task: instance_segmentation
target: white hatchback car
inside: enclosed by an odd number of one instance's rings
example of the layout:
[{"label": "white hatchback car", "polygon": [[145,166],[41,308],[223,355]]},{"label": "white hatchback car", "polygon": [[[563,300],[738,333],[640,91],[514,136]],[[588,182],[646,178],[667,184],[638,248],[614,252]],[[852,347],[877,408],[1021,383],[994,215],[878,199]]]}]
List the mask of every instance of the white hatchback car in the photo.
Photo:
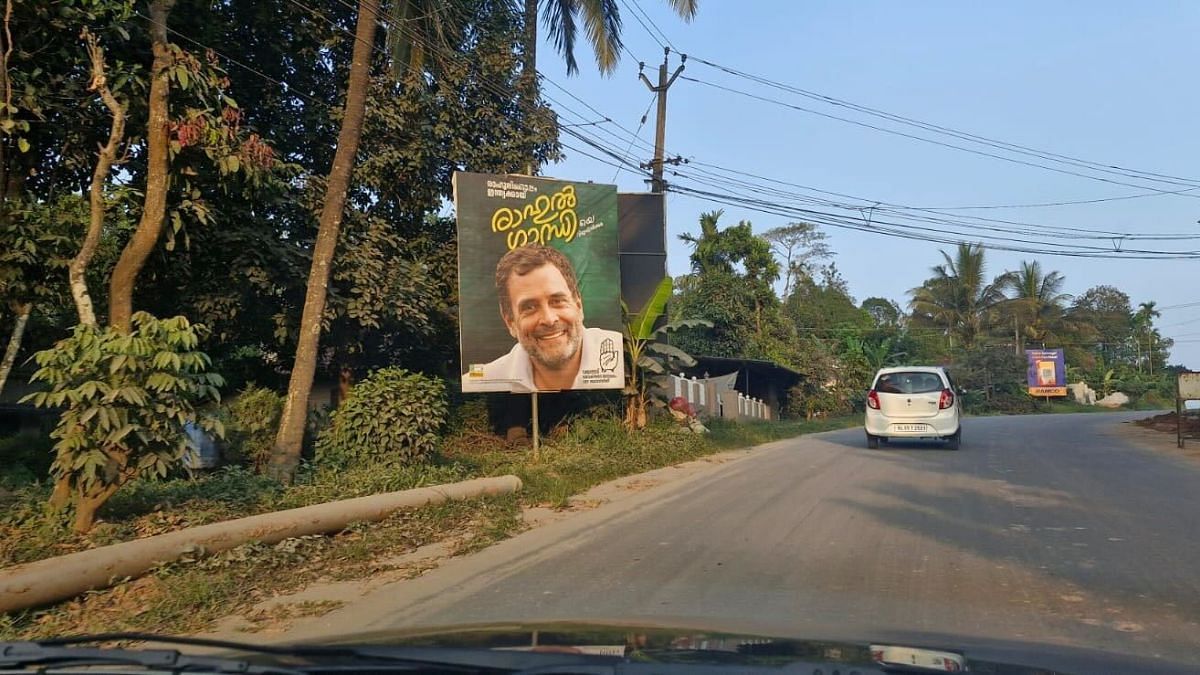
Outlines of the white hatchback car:
[{"label": "white hatchback car", "polygon": [[961,404],[953,382],[946,371],[940,367],[910,366],[881,369],[876,375],[867,397],[865,428],[868,448],[878,448],[880,442],[895,438],[935,438],[945,440],[949,449],[958,450],[961,442]]}]

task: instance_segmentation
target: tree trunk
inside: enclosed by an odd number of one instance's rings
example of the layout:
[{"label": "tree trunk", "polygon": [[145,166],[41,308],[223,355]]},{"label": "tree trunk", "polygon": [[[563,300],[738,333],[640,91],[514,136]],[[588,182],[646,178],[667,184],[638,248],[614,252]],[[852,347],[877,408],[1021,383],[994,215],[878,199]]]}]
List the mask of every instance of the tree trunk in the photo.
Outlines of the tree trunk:
[{"label": "tree trunk", "polygon": [[92,64],[92,81],[89,89],[99,93],[112,118],[108,142],[100,148],[90,187],[90,218],[88,230],[80,250],[70,262],[68,269],[69,285],[81,324],[96,326],[96,321],[93,304],[86,283],[86,270],[98,246],[103,229],[106,207],[104,193],[104,187],[111,169],[116,160],[117,149],[123,138],[126,116],[125,110],[116,99],[107,85],[103,50],[99,46],[94,37],[85,29],[84,34]]},{"label": "tree trunk", "polygon": [[522,95],[528,112],[536,109],[538,86],[536,63],[538,32],[537,28],[538,0],[524,0],[524,49],[522,67]]},{"label": "tree trunk", "polygon": [[349,366],[344,365],[339,369],[338,390],[338,394],[335,406],[339,406],[349,397],[353,384],[353,373]]},{"label": "tree trunk", "polygon": [[349,71],[346,104],[334,159],[329,175],[307,287],[295,358],[280,424],[268,471],[269,475],[286,483],[291,483],[300,458],[309,397],[315,372],[329,277],[338,238],[350,180],[362,132],[372,53],[377,23],[377,0],[360,0],[351,67]]},{"label": "tree trunk", "polygon": [[85,492],[81,488],[77,493],[75,503],[75,519],[73,523],[73,532],[81,534],[89,532],[95,524],[97,512],[119,488],[120,484],[109,484],[102,488],[98,488]]},{"label": "tree trunk", "polygon": [[0,364],[0,392],[2,392],[20,349],[25,329],[32,310],[32,302],[24,302],[13,306],[16,317],[12,333],[2,360]]},{"label": "tree trunk", "polygon": [[56,513],[60,512],[70,503],[71,497],[71,489],[69,477],[61,476],[55,479],[55,486],[48,503],[51,510]]},{"label": "tree trunk", "polygon": [[168,102],[169,89],[168,68],[174,64],[167,36],[167,19],[175,0],[152,0],[150,7],[150,31],[153,55],[150,90],[148,98],[149,116],[147,127],[147,173],[143,211],[139,224],[117,262],[110,282],[109,325],[125,334],[131,331],[132,296],[137,277],[146,260],[157,244],[164,222],[168,182],[169,161],[168,154],[169,129]]}]

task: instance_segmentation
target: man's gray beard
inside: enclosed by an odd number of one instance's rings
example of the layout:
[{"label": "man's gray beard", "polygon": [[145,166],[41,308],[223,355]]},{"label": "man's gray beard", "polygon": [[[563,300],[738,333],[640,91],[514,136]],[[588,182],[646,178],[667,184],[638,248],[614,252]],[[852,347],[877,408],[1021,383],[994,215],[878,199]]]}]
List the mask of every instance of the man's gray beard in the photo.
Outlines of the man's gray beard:
[{"label": "man's gray beard", "polygon": [[581,324],[569,324],[566,328],[569,341],[568,349],[555,356],[546,353],[539,347],[537,338],[531,338],[528,344],[522,344],[530,358],[542,367],[549,370],[560,370],[570,362],[581,349],[583,328]]}]

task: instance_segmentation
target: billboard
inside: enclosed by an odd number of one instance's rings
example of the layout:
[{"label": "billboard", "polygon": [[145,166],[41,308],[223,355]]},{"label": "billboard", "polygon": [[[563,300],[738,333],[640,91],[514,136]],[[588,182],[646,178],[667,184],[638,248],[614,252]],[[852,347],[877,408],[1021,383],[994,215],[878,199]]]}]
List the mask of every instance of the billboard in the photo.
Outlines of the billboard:
[{"label": "billboard", "polygon": [[638,314],[654,294],[663,278],[667,276],[667,260],[664,197],[663,193],[619,193],[618,198],[621,293],[632,313]]},{"label": "billboard", "polygon": [[526,392],[589,389],[619,389],[624,387],[624,351],[620,304],[620,268],[618,258],[617,195],[615,186],[512,175],[498,175],[457,172],[453,178],[458,238],[460,348],[463,392]]},{"label": "billboard", "polygon": [[1030,395],[1043,397],[1067,395],[1064,352],[1060,349],[1051,349],[1047,350],[1025,350],[1028,364],[1027,377],[1027,382]]}]

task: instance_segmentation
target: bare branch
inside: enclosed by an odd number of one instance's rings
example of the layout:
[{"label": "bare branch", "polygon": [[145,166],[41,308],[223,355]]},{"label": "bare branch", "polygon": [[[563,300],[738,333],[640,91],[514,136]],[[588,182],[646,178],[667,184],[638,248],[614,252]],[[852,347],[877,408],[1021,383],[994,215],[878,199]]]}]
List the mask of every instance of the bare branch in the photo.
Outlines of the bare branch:
[{"label": "bare branch", "polygon": [[124,136],[126,111],[108,88],[104,53],[95,36],[85,27],[80,35],[85,42],[91,63],[91,80],[88,90],[97,92],[112,116],[109,138],[100,148],[90,187],[90,217],[88,230],[80,250],[70,263],[68,271],[71,291],[76,304],[80,322],[89,325],[96,325],[96,320],[93,305],[86,283],[86,269],[98,246],[102,233],[106,209],[104,189],[113,164],[117,162],[116,154]]}]

